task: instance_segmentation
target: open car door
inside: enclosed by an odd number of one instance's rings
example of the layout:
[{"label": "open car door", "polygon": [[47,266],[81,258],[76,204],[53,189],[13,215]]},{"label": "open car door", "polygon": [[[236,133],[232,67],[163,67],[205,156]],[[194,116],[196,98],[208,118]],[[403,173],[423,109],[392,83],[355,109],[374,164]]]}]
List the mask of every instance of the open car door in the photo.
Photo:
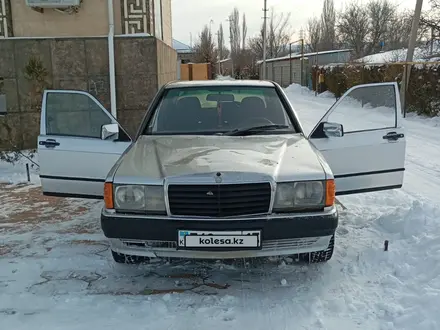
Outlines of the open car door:
[{"label": "open car door", "polygon": [[330,166],[335,177],[337,195],[343,195],[399,188],[403,185],[406,142],[401,119],[401,108],[397,83],[380,83],[360,85],[351,88],[335,103],[314,128],[310,134],[309,139],[322,154]]},{"label": "open car door", "polygon": [[114,118],[99,102],[94,96],[82,91],[60,90],[48,90],[44,92],[41,114],[40,133],[38,140],[38,156],[40,168],[40,176],[43,194],[57,196],[91,198],[102,198],[105,178],[122,153],[126,150],[131,143],[131,139]]}]

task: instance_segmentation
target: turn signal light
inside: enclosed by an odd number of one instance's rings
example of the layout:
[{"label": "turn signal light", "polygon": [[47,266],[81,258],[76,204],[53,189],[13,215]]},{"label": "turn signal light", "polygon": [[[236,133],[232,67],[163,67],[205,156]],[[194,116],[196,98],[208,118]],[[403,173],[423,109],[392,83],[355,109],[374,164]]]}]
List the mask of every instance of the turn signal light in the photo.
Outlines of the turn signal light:
[{"label": "turn signal light", "polygon": [[325,205],[326,207],[331,206],[335,203],[335,183],[334,179],[331,179],[326,181],[326,194]]},{"label": "turn signal light", "polygon": [[105,208],[108,209],[114,209],[113,192],[113,186],[111,182],[105,182],[104,185],[104,198]]}]

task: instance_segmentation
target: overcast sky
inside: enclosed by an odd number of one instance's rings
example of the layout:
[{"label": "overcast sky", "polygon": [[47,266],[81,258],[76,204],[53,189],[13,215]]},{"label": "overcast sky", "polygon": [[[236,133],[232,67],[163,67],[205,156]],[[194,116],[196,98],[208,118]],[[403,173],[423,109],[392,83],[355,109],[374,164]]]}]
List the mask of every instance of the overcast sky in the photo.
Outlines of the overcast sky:
[{"label": "overcast sky", "polygon": [[[248,37],[257,33],[262,22],[263,11],[262,13],[263,0],[212,0],[205,2],[198,0],[172,0],[173,30],[173,38],[178,40],[186,44],[190,45],[190,36],[191,32],[193,44],[204,25],[209,25],[211,18],[214,22],[211,24],[213,33],[217,32],[219,24],[223,22],[223,26],[225,33],[225,40],[229,38],[227,17],[235,6],[239,9],[240,13],[246,13],[246,17],[248,28]],[[291,24],[296,33],[292,37],[292,41],[298,39],[300,29],[306,25],[308,18],[321,12],[322,4],[324,0],[268,0],[268,8],[273,7],[276,12],[291,13]],[[416,0],[392,0],[403,8],[414,9]],[[336,8],[339,9],[345,4],[353,0],[335,0]],[[429,8],[428,0],[424,0],[424,9]]]}]

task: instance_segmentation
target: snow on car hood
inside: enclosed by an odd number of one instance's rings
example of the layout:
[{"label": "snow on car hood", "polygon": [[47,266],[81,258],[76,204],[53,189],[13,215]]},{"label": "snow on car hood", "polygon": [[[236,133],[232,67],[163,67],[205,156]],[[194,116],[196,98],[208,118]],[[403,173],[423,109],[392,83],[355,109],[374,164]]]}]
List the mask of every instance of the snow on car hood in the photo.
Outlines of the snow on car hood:
[{"label": "snow on car hood", "polygon": [[197,174],[210,174],[220,172],[254,173],[265,177],[269,176],[279,182],[295,180],[318,180],[325,179],[325,174],[317,155],[307,139],[298,135],[260,135],[236,137],[232,136],[190,136],[186,135],[172,136],[141,136],[123,157],[114,179],[115,183],[123,183],[125,178],[139,178],[139,182],[162,180],[167,177],[171,177]]}]

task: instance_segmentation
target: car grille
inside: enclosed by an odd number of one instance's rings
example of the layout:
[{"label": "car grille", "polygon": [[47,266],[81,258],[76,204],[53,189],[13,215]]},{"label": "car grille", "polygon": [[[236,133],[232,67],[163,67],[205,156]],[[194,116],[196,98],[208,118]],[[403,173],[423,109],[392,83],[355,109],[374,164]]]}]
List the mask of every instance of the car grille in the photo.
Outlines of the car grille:
[{"label": "car grille", "polygon": [[222,217],[245,215],[251,214],[268,213],[271,199],[271,187],[270,183],[254,183],[252,184],[222,184],[200,185],[182,185],[172,184],[168,186],[168,199],[171,214],[175,215],[190,216],[199,216]]}]

